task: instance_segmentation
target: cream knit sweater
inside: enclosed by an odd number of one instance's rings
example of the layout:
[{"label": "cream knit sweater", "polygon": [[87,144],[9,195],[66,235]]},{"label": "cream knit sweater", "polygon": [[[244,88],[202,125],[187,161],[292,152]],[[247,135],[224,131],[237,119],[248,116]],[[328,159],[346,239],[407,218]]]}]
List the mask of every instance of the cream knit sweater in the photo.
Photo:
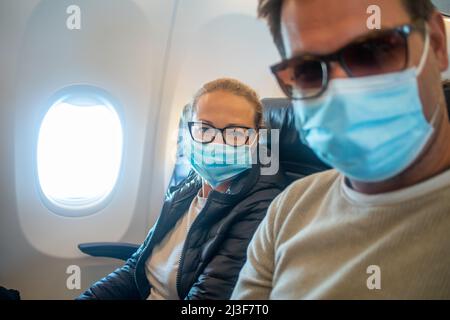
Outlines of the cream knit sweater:
[{"label": "cream knit sweater", "polygon": [[312,176],[294,183],[274,201],[249,246],[247,262],[243,268],[231,299],[450,299],[450,170],[419,184],[399,191],[373,196],[364,195],[351,190],[344,182],[343,176],[333,170]]}]

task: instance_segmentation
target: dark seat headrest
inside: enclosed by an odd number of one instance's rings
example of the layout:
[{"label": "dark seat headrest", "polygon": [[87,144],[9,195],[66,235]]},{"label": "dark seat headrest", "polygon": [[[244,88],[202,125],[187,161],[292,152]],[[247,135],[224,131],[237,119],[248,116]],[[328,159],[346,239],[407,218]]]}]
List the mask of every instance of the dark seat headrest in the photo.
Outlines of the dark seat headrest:
[{"label": "dark seat headrest", "polygon": [[450,81],[448,80],[443,83],[443,85],[444,93],[447,105],[448,114],[450,119]]},{"label": "dark seat headrest", "polygon": [[[293,180],[315,173],[329,169],[329,167],[318,158],[309,147],[302,143],[296,126],[291,103],[288,99],[282,98],[267,98],[262,100],[264,108],[264,117],[265,125],[268,130],[275,129],[280,130],[279,139],[279,156],[281,165],[290,179]],[[269,148],[271,146],[271,139],[269,136],[268,141]]]}]

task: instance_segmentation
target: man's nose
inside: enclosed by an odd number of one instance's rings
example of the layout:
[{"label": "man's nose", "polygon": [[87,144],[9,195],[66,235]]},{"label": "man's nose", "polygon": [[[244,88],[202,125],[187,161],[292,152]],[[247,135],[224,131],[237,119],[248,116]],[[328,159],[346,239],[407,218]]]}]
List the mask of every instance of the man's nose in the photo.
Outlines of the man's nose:
[{"label": "man's nose", "polygon": [[341,64],[338,62],[333,61],[333,62],[330,63],[330,75],[329,80],[343,78],[348,78],[349,76]]}]

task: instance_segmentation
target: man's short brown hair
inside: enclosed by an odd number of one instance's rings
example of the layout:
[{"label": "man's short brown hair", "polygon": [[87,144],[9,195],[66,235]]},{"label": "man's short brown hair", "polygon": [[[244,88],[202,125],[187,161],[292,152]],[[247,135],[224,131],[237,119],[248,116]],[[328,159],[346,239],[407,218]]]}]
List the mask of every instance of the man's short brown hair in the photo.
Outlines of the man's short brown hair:
[{"label": "man's short brown hair", "polygon": [[[286,57],[285,47],[284,46],[281,33],[281,11],[283,0],[259,0],[258,9],[258,16],[267,20],[271,32],[275,43],[282,57]],[[430,0],[401,0],[413,20],[428,20],[435,7]]]}]

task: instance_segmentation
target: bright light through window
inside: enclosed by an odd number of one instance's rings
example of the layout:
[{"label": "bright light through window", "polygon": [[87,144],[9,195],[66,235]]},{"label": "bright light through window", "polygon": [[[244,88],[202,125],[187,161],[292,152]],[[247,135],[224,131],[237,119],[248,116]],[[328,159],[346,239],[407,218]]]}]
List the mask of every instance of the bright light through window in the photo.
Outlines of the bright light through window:
[{"label": "bright light through window", "polygon": [[44,195],[52,204],[65,209],[85,209],[97,205],[107,198],[115,186],[120,170],[122,154],[123,136],[121,122],[116,112],[111,106],[103,104],[99,100],[94,104],[76,104],[77,100],[71,101],[60,100],[49,109],[42,122],[39,134],[37,150],[37,164],[39,182]]}]

